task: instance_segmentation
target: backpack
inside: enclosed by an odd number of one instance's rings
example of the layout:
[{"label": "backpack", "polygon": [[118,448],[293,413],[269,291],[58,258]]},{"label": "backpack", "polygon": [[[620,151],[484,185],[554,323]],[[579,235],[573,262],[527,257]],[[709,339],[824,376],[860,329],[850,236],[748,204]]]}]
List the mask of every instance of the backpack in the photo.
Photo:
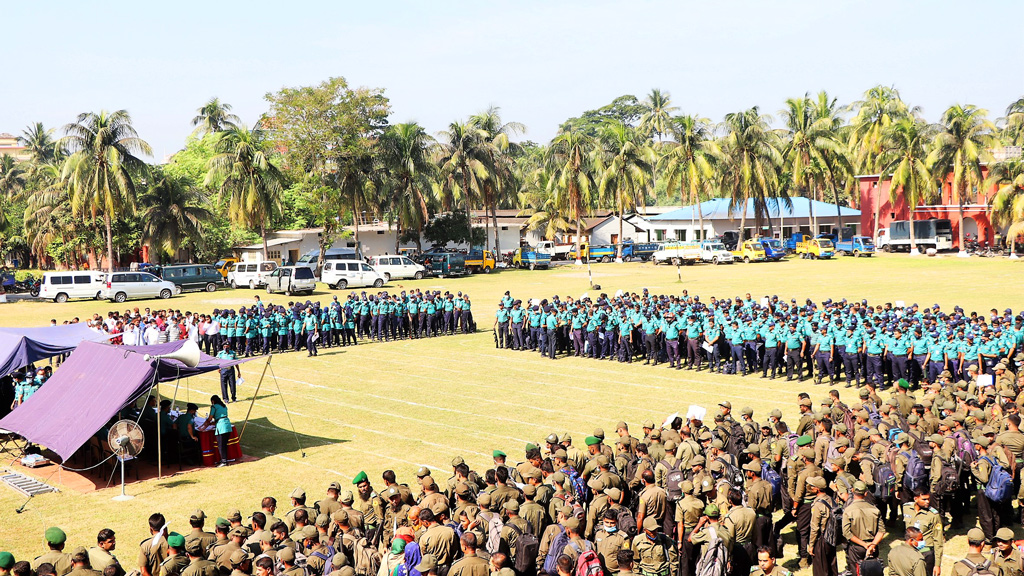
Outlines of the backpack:
[{"label": "backpack", "polygon": [[913,493],[928,483],[928,472],[922,459],[915,449],[905,452],[901,452],[907,459],[907,465],[903,479],[903,487]]},{"label": "backpack", "polygon": [[631,537],[635,535],[637,527],[635,520],[631,512],[628,508],[620,506],[617,515],[617,526],[619,531]]},{"label": "backpack", "polygon": [[891,443],[895,443],[898,435],[905,431],[895,426],[889,429],[888,428],[886,439]]},{"label": "backpack", "polygon": [[672,502],[678,502],[683,496],[681,488],[681,484],[684,480],[684,476],[680,466],[682,461],[678,459],[674,465],[670,465],[667,460],[662,460],[661,464],[667,468],[668,472],[665,479],[665,488],[668,495],[668,500]]},{"label": "backpack", "polygon": [[332,546],[326,546],[327,554],[315,551],[311,552],[308,556],[322,559],[325,563],[321,574],[317,574],[310,571],[308,562],[305,569],[305,574],[308,576],[328,576],[329,573],[333,571],[332,560],[336,552]]},{"label": "backpack", "polygon": [[559,532],[553,539],[543,565],[543,571],[549,574],[557,573],[557,560],[563,550],[569,541],[568,535],[564,528],[559,524],[555,524],[558,526]]},{"label": "backpack", "polygon": [[782,483],[782,478],[766,461],[762,461],[762,473],[761,477],[771,485],[772,501],[775,508],[781,505]]},{"label": "backpack", "polygon": [[842,541],[842,527],[844,507],[842,502],[835,499],[828,499],[829,516],[825,521],[822,537],[827,544],[834,547],[839,545]]},{"label": "backpack", "polygon": [[581,550],[575,543],[570,541],[569,544],[578,554],[576,562],[575,576],[603,576],[603,569],[601,568],[600,561],[596,553],[592,544],[588,541],[584,541],[585,547]]},{"label": "backpack", "polygon": [[712,538],[707,544],[696,566],[696,576],[724,576],[729,562],[729,554],[724,544],[715,531]]},{"label": "backpack", "polygon": [[504,526],[502,521],[500,515],[489,511],[490,517],[485,517],[486,525],[486,531],[487,537],[485,541],[485,546],[486,550],[490,555],[499,552],[501,540],[501,531]]},{"label": "backpack", "polygon": [[873,494],[877,499],[886,500],[890,498],[895,492],[895,487],[896,477],[891,465],[888,461],[879,461],[873,458],[868,458],[875,463],[873,473],[874,487]]},{"label": "backpack", "polygon": [[579,473],[573,467],[569,467],[562,470],[563,474],[567,476],[570,487],[570,491],[576,503],[583,505],[590,502],[591,496],[589,488]]},{"label": "backpack", "polygon": [[724,440],[726,444],[726,451],[735,456],[738,456],[747,446],[744,432],[742,426],[737,422],[733,421],[729,431],[728,438]]},{"label": "backpack", "polygon": [[923,438],[908,430],[908,434],[914,441],[913,448],[924,462],[926,467],[930,467],[933,455],[933,451],[927,442]]},{"label": "backpack", "polygon": [[379,570],[381,562],[381,557],[376,548],[370,546],[366,538],[361,538],[356,543],[353,550],[353,557],[354,571],[357,576],[376,576]]},{"label": "backpack", "polygon": [[991,467],[990,477],[984,488],[985,495],[994,502],[1004,502],[1009,499],[1013,490],[1013,483],[1011,475],[999,464],[994,460],[987,457],[981,457],[990,463]]},{"label": "backpack", "polygon": [[722,462],[724,467],[723,469],[722,478],[728,482],[731,486],[738,487],[742,487],[746,479],[740,469],[723,457],[719,457],[718,461]]},{"label": "backpack", "polygon": [[[959,485],[959,473],[955,467],[941,459],[941,466],[939,479],[936,483],[934,491],[937,495],[953,494]],[[933,466],[935,461],[933,458]]]},{"label": "backpack", "polygon": [[992,561],[987,559],[978,565],[966,559],[964,559],[959,562],[961,563],[969,569],[967,576],[994,576],[998,572],[992,569],[991,565]]},{"label": "backpack", "polygon": [[876,406],[875,406],[874,402],[867,402],[863,407],[868,411],[869,417],[869,421],[872,427],[877,427],[881,422],[881,417]]},{"label": "backpack", "polygon": [[641,459],[637,457],[632,457],[627,463],[625,467],[623,479],[627,484],[635,478]]},{"label": "backpack", "polygon": [[960,465],[967,468],[978,459],[978,455],[972,441],[963,430],[959,430],[954,433],[953,437],[955,442],[955,454]]},{"label": "backpack", "polygon": [[539,551],[539,541],[529,528],[529,523],[527,532],[522,532],[518,527],[513,524],[508,524],[509,528],[515,531],[518,536],[513,554],[514,558],[514,562],[513,566],[517,574],[525,574],[535,572],[536,559]]},{"label": "backpack", "polygon": [[799,435],[791,432],[787,436],[783,436],[780,438],[788,443],[789,450],[788,454],[792,457],[797,454],[798,449],[797,444],[797,440],[799,439]]},{"label": "backpack", "polygon": [[843,415],[843,423],[846,427],[846,431],[845,435],[851,442],[853,439],[856,428],[856,421],[851,410],[847,405],[840,403],[839,407]]},{"label": "backpack", "polygon": [[836,460],[840,458],[840,454],[836,446],[836,440],[834,436],[829,436],[829,446],[826,452],[826,461],[831,460]]}]

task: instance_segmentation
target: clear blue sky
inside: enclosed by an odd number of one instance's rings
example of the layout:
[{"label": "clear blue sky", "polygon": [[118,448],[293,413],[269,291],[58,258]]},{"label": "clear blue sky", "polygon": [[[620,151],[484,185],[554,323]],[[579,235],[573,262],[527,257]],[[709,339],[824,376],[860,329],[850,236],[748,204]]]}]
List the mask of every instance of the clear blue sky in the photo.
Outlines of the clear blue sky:
[{"label": "clear blue sky", "polygon": [[2,19],[6,74],[0,94],[0,132],[18,133],[32,121],[59,128],[84,111],[127,108],[158,161],[181,147],[197,107],[214,95],[229,103],[249,125],[266,109],[264,94],[284,86],[313,84],[331,76],[345,76],[351,84],[385,88],[393,106],[392,122],[416,120],[432,133],[491,104],[501,106],[504,118],[527,124],[527,138],[544,143],[553,136],[560,121],[629,93],[642,97],[654,86],[668,91],[680,111],[720,120],[725,113],[756,105],[775,115],[786,98],[825,89],[847,104],[875,84],[895,85],[907,102],[920,106],[932,122],[953,102],[972,103],[988,109],[993,120],[1024,93],[1024,44],[1018,38],[1024,2],[782,0],[634,1],[433,1],[149,2],[7,2]]}]

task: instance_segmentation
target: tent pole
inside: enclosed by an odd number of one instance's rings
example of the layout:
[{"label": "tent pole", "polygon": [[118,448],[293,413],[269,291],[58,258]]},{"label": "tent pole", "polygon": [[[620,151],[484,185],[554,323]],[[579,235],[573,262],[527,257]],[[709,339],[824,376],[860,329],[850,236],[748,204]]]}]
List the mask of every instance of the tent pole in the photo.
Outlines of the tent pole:
[{"label": "tent pole", "polygon": [[263,380],[272,358],[272,355],[268,355],[265,365],[250,403],[241,431],[238,436],[239,444],[241,439],[244,434],[249,418]]},{"label": "tent pole", "polygon": [[[158,479],[162,478],[162,412],[160,406],[161,397],[160,396],[160,390],[159,377],[156,380],[156,393],[158,406],[157,419],[158,467]],[[122,462],[122,475],[123,473],[123,468],[124,464]]]},{"label": "tent pole", "polygon": [[283,394],[280,388],[279,382],[271,368],[271,373],[280,396],[285,411],[294,435],[302,457],[305,458],[305,454],[300,441],[289,411],[286,404]]}]

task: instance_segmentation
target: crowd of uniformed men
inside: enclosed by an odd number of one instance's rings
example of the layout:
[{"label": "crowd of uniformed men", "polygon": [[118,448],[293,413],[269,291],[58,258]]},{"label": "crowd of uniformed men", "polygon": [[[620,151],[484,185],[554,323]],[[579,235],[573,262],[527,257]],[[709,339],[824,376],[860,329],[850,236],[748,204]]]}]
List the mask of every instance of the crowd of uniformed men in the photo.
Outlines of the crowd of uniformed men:
[{"label": "crowd of uniformed men", "polygon": [[[776,563],[790,534],[782,531],[791,523],[800,567],[811,566],[814,576],[838,575],[837,550],[845,549],[845,569],[854,574],[878,574],[883,559],[893,576],[940,576],[946,532],[968,527],[969,555],[952,566],[956,575],[1022,576],[1021,562],[1012,527],[1020,522],[1021,468],[1024,463],[1024,435],[1020,431],[1021,380],[1004,370],[994,384],[982,387],[972,373],[960,381],[944,370],[913,395],[909,381],[901,378],[885,401],[870,379],[848,405],[834,388],[819,403],[803,392],[798,398],[799,421],[787,424],[778,409],[763,415],[722,402],[707,423],[696,417],[672,417],[661,425],[647,420],[636,437],[625,422],[619,422],[611,439],[599,428],[580,442],[567,433],[553,433],[540,442],[526,445],[522,461],[512,466],[500,450],[493,451],[493,466],[479,475],[457,456],[449,471],[418,469],[415,481],[401,485],[393,471],[385,471],[376,487],[364,471],[355,476],[350,490],[333,481],[316,501],[299,488],[292,492],[284,515],[269,495],[245,517],[237,508],[211,522],[201,509],[180,520],[153,514],[135,564],[117,562],[112,531],[100,531],[96,547],[65,551],[66,534],[55,527],[45,532],[50,551],[30,562],[15,563],[11,554],[0,554],[0,576],[90,575],[93,569],[114,576],[137,569],[143,576],[536,576],[640,575],[645,576],[774,576],[789,574]],[[887,530],[901,524],[901,538],[880,555]]]},{"label": "crowd of uniformed men", "polygon": [[992,308],[988,317],[956,307],[948,313],[937,304],[926,307],[827,300],[819,305],[808,299],[802,304],[767,296],[757,301],[750,295],[704,301],[684,290],[681,295],[655,295],[644,292],[576,299],[555,297],[525,303],[506,292],[496,308],[494,324],[498,347],[535,351],[554,359],[560,353],[574,356],[631,362],[642,359],[646,365],[667,362],[668,368],[705,370],[745,376],[759,372],[764,379],[785,375],[788,380],[813,376],[817,382],[845,380],[848,387],[870,381],[884,389],[903,377],[913,384],[935,381],[940,373],[948,370],[954,379],[968,379],[972,364],[978,372],[994,375],[1001,358],[1024,359],[1024,315]]}]

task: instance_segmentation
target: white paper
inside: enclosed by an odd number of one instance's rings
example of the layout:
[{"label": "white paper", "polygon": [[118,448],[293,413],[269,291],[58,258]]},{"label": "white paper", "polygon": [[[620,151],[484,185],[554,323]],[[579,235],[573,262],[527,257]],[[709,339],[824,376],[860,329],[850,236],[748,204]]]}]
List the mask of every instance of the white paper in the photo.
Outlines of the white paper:
[{"label": "white paper", "polygon": [[770,304],[770,299],[767,297],[762,297],[760,301],[760,305],[763,307],[768,307]]},{"label": "white paper", "polygon": [[691,405],[688,409],[686,417],[686,420],[698,420],[703,421],[707,413],[706,409],[698,405]]},{"label": "white paper", "polygon": [[242,377],[238,377],[236,381],[236,386],[240,386],[245,383],[245,379]]},{"label": "white paper", "polygon": [[669,429],[672,422],[675,418],[679,416],[679,412],[675,412],[668,416],[663,423],[662,428]]},{"label": "white paper", "polygon": [[896,308],[897,307],[901,308],[905,307],[905,301],[900,300],[896,300],[894,304]]},{"label": "white paper", "polygon": [[714,350],[711,344],[707,342],[703,342],[701,346],[706,352],[710,353]]},{"label": "white paper", "polygon": [[994,377],[989,374],[982,374],[978,376],[977,380],[979,388],[990,386],[994,386]]}]

